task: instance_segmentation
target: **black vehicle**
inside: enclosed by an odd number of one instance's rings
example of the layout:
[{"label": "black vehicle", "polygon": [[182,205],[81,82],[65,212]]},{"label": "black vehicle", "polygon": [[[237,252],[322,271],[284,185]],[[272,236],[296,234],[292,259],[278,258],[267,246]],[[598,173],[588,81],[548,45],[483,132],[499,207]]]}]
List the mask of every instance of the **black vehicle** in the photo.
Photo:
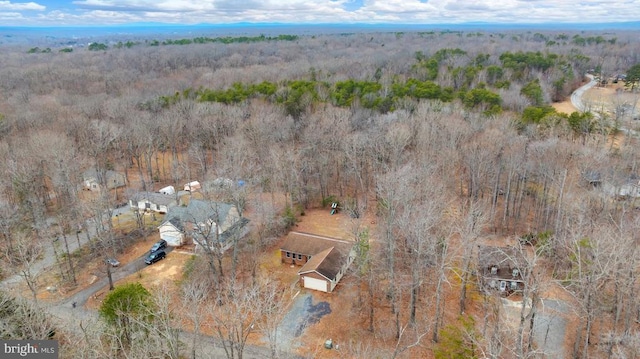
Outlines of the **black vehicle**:
[{"label": "black vehicle", "polygon": [[167,244],[168,243],[164,240],[161,240],[157,242],[151,247],[150,252],[155,252],[166,248]]},{"label": "black vehicle", "polygon": [[149,265],[158,261],[165,258],[167,254],[162,250],[161,250],[150,253],[144,260],[147,265]]}]

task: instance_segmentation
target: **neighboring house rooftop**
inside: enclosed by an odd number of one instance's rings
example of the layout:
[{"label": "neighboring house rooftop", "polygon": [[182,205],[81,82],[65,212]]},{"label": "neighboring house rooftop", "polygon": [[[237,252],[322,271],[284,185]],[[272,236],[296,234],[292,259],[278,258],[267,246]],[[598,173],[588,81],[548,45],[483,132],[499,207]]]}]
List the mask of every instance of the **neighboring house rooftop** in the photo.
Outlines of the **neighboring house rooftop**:
[{"label": "neighboring house rooftop", "polygon": [[169,219],[165,221],[165,223],[167,222],[171,223],[174,227],[183,232],[184,231],[184,227],[182,222],[179,218],[173,217],[175,218],[169,218]]},{"label": "neighboring house rooftop", "polygon": [[600,172],[591,170],[587,170],[589,171],[584,171],[582,174],[583,177],[588,183],[593,184],[598,184],[602,182],[602,176]]},{"label": "neighboring house rooftop", "polygon": [[191,199],[186,207],[180,206],[170,208],[165,218],[177,218],[184,222],[203,223],[212,220],[217,223],[224,223],[230,211],[234,206],[230,204],[224,203]]},{"label": "neighboring house rooftop", "polygon": [[[100,190],[100,186],[105,185],[107,189],[112,189],[125,186],[125,178],[123,174],[110,170],[100,173],[94,168],[83,172],[83,185],[85,189],[94,190]],[[105,176],[102,178],[99,176]]]},{"label": "neighboring house rooftop", "polygon": [[520,291],[525,289],[524,275],[528,269],[527,262],[521,251],[514,247],[479,246],[478,259],[479,271],[481,275],[481,281],[483,289],[492,290],[498,290],[505,295],[516,291]]},{"label": "neighboring house rooftop", "polygon": [[526,260],[518,250],[514,247],[479,246],[478,259],[479,265],[483,268],[489,268],[493,266],[500,268],[512,268],[525,269],[527,264]]},{"label": "neighboring house rooftop", "polygon": [[146,200],[153,203],[161,205],[167,205],[167,206],[176,202],[176,197],[173,195],[168,195],[160,193],[154,192],[137,192],[131,196],[131,199],[135,201]]},{"label": "neighboring house rooftop", "polygon": [[353,246],[353,242],[312,234],[301,232],[290,232],[281,246],[281,250],[283,250],[313,256],[331,247],[335,247],[340,252],[348,253]]},{"label": "neighboring house rooftop", "polygon": [[[179,206],[169,208],[168,213],[166,214],[164,223],[170,222],[172,225],[183,233],[188,232],[193,228],[197,228],[200,224],[208,224],[215,223],[218,229],[218,236],[214,238],[221,243],[225,243],[235,236],[242,237],[246,234],[246,225],[251,221],[244,217],[239,217],[234,205],[225,203],[199,200],[192,199],[186,207]],[[209,242],[213,240],[214,232],[206,234]]]},{"label": "neighboring house rooftop", "polygon": [[245,226],[251,221],[247,217],[242,217],[223,232],[219,237],[219,242],[226,242],[234,236],[238,235],[238,239],[244,235]]},{"label": "neighboring house rooftop", "polygon": [[298,274],[302,274],[314,271],[331,280],[335,278],[344,264],[346,256],[334,247],[330,247],[317,254],[313,255],[311,259],[299,270]]}]

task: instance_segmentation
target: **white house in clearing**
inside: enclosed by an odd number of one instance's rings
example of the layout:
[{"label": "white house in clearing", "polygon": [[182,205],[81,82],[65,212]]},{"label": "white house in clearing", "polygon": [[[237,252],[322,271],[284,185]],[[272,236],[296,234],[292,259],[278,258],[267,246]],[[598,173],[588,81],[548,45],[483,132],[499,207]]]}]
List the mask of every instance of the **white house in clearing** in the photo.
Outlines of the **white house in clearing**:
[{"label": "white house in clearing", "polygon": [[175,195],[169,195],[153,192],[137,192],[129,200],[129,205],[132,210],[147,211],[151,211],[161,213],[167,213],[170,208],[178,205]]},{"label": "white house in clearing", "polygon": [[162,239],[166,240],[169,246],[178,246],[184,244],[188,237],[192,240],[197,251],[202,250],[205,246],[213,250],[225,251],[232,246],[234,240],[239,240],[248,233],[248,219],[240,216],[236,207],[231,204],[209,201],[191,199],[187,207],[171,207],[167,213],[163,222],[158,228]]}]

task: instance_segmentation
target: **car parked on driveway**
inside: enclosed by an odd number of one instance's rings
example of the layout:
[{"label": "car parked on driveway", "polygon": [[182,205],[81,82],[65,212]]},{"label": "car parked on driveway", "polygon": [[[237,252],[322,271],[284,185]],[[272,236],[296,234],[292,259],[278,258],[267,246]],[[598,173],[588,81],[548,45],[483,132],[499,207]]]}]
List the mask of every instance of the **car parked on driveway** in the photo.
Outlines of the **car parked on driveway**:
[{"label": "car parked on driveway", "polygon": [[165,249],[167,245],[167,243],[165,240],[161,240],[157,242],[151,247],[150,252],[151,253],[161,250]]},{"label": "car parked on driveway", "polygon": [[117,259],[113,258],[107,258],[106,260],[105,258],[105,263],[113,267],[117,267],[121,264],[120,263]]},{"label": "car parked on driveway", "polygon": [[146,257],[144,261],[148,265],[152,264],[166,257],[166,253],[162,250],[152,252],[148,255]]}]

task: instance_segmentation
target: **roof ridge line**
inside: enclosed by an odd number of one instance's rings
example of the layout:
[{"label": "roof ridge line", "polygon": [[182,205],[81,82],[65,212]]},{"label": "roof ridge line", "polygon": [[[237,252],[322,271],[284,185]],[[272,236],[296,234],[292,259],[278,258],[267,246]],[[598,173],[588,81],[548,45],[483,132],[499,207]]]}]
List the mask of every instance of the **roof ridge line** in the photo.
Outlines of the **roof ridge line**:
[{"label": "roof ridge line", "polygon": [[307,236],[320,239],[329,240],[341,243],[351,243],[351,241],[330,237],[304,232],[294,231],[292,231],[288,234],[298,234]]}]

